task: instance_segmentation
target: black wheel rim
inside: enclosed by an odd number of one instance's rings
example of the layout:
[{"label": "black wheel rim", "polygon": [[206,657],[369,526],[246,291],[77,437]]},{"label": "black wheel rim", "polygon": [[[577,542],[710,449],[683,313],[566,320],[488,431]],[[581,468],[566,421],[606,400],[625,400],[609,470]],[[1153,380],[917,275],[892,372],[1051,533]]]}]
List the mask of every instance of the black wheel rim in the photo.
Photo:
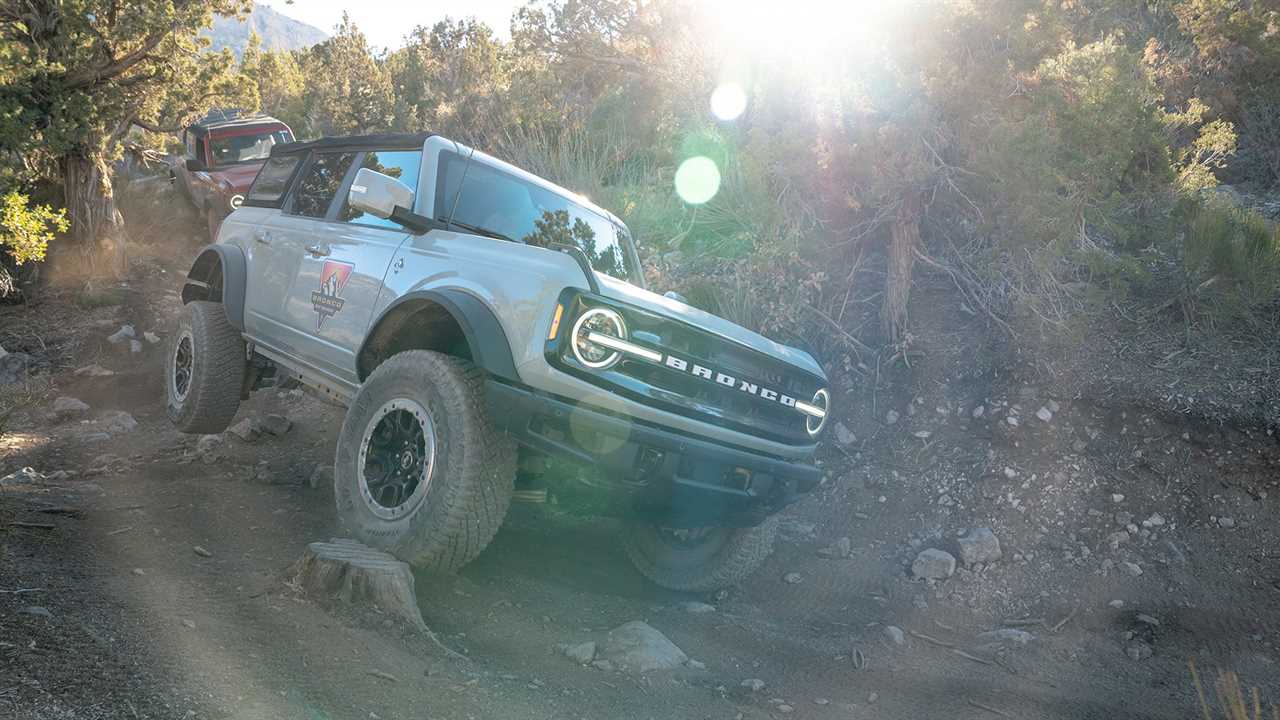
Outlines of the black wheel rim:
[{"label": "black wheel rim", "polygon": [[692,550],[700,548],[705,545],[717,535],[717,528],[708,527],[679,529],[659,527],[655,529],[657,538],[662,545],[675,550]]},{"label": "black wheel rim", "polygon": [[358,475],[360,493],[368,508],[375,516],[390,520],[401,518],[418,508],[424,498],[431,479],[436,447],[434,427],[424,407],[414,400],[398,399],[385,403],[367,424],[361,446]]},{"label": "black wheel rim", "polygon": [[173,368],[171,375],[171,390],[174,400],[180,403],[184,401],[190,391],[194,361],[194,346],[190,333],[184,332],[178,339],[174,347]]}]

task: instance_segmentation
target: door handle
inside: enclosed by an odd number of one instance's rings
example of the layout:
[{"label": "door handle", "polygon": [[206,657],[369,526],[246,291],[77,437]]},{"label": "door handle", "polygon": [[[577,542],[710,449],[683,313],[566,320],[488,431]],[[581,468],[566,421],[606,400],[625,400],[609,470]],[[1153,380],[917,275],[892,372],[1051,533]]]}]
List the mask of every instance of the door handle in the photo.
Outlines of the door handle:
[{"label": "door handle", "polygon": [[324,257],[330,255],[330,250],[327,246],[316,244],[318,245],[309,245],[304,248],[308,253],[315,257]]},{"label": "door handle", "polygon": [[262,244],[271,244],[271,237],[270,233],[262,229],[255,230],[254,237],[255,241]]}]

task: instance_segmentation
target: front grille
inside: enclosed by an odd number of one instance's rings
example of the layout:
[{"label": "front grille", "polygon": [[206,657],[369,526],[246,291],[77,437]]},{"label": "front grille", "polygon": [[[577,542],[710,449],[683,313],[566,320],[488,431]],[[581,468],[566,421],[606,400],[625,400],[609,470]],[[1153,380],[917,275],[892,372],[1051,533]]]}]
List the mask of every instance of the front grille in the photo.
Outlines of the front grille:
[{"label": "front grille", "polygon": [[[596,384],[644,403],[728,428],[790,444],[809,444],[814,441],[805,428],[805,416],[794,408],[741,389],[743,383],[808,403],[826,382],[811,373],[682,321],[595,298],[584,301],[591,306],[608,305],[625,316],[631,341],[663,353],[664,359],[675,357],[688,365],[684,370],[675,368],[666,362],[652,362],[627,356],[607,370],[593,370],[580,365],[565,349],[570,339],[565,332],[547,348],[550,359],[561,367]],[[585,309],[581,296],[566,302],[566,316],[575,317]],[[711,380],[688,371],[696,365],[714,372]],[[735,379],[732,388],[715,380],[726,376]]]}]

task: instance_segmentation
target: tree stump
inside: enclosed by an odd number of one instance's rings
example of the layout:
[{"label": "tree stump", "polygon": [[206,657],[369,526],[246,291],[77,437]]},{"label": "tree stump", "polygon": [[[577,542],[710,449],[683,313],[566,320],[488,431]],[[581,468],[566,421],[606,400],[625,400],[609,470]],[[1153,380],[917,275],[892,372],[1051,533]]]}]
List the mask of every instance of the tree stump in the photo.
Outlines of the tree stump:
[{"label": "tree stump", "polygon": [[414,586],[415,581],[409,565],[385,553],[348,539],[334,539],[329,542],[314,542],[309,544],[302,558],[290,568],[289,573],[292,582],[314,596],[332,599],[348,604],[370,602],[404,619],[421,631],[430,633],[417,605]]}]

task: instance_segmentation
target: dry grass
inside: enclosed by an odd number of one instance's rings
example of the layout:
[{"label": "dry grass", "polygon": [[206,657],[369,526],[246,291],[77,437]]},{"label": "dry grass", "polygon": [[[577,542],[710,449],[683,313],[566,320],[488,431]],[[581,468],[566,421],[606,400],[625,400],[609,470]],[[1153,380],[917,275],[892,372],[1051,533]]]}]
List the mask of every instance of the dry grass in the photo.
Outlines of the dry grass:
[{"label": "dry grass", "polygon": [[[1221,716],[1226,720],[1280,720],[1280,706],[1268,703],[1269,711],[1264,708],[1258,687],[1253,687],[1247,694],[1237,675],[1229,671],[1219,671],[1213,690]],[[1216,720],[1219,716],[1212,708],[1193,659],[1188,663],[1199,701],[1201,714],[1204,720]]]}]

